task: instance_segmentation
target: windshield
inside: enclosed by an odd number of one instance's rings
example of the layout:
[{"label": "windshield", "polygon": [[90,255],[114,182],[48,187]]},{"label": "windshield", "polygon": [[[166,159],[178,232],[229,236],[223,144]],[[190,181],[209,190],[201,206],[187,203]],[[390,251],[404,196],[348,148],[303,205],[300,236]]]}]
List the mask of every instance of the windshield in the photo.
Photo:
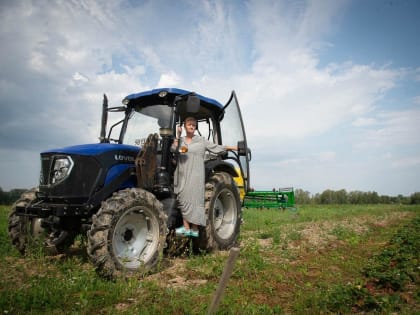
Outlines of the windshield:
[{"label": "windshield", "polygon": [[167,105],[154,105],[141,108],[133,112],[129,120],[123,143],[131,145],[142,145],[147,138],[149,134],[159,133],[161,128],[170,129],[172,130],[172,108]]},{"label": "windshield", "polygon": [[172,112],[170,107],[166,105],[154,105],[152,106],[144,107],[137,111],[140,113],[151,117],[157,119],[157,122],[160,128],[171,128],[171,114]]}]

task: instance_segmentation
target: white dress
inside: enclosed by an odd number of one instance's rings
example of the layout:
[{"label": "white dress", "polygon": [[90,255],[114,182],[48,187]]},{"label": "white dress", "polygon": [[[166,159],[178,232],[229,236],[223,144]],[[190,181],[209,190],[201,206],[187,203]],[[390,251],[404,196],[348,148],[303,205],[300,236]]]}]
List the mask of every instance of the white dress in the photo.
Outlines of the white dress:
[{"label": "white dress", "polygon": [[[179,147],[186,146],[188,149],[187,153],[180,153],[179,155],[177,167],[174,178],[174,188],[182,215],[185,220],[193,224],[204,226],[206,225],[206,221],[204,205],[205,183],[205,165],[204,167],[205,152],[208,151],[214,154],[220,154],[226,151],[226,147],[222,145],[218,145],[211,142],[200,136],[194,135],[190,144],[186,144],[184,136],[180,140]],[[172,149],[175,149],[174,144]]]}]

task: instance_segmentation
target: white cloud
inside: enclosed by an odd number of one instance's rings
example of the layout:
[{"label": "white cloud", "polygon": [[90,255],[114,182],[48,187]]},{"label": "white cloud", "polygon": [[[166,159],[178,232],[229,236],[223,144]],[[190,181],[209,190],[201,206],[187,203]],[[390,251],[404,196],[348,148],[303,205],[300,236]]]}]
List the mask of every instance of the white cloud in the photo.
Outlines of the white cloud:
[{"label": "white cloud", "polygon": [[391,162],[392,167],[399,168],[406,168],[419,167],[420,165],[420,157],[418,156],[412,157],[408,156],[408,157],[397,159]]},{"label": "white cloud", "polygon": [[75,72],[72,77],[72,79],[70,83],[68,83],[72,86],[80,86],[88,82],[89,80],[89,78],[88,77],[84,75],[79,72]]},{"label": "white cloud", "polygon": [[[309,182],[324,180],[322,187],[344,184],[344,174],[326,178],[326,165],[339,172],[344,155],[367,151],[367,156],[376,156],[387,148],[395,159],[392,165],[412,164],[410,157],[418,153],[419,111],[414,109],[385,110],[380,103],[408,72],[390,66],[363,65],[350,61],[338,62],[332,59],[325,67],[320,65],[320,48],[325,50],[334,43],[328,43],[325,36],[339,30],[339,19],[347,5],[347,1],[250,1],[246,2],[212,1],[181,1],[175,4],[168,1],[135,2],[120,0],[101,2],[92,1],[55,3],[41,0],[34,4],[25,1],[3,4],[0,13],[0,41],[7,43],[0,51],[0,92],[2,104],[14,104],[0,107],[1,134],[0,147],[9,149],[30,148],[37,152],[52,146],[97,141],[103,92],[107,94],[111,105],[118,106],[125,95],[161,86],[171,86],[190,89],[225,103],[233,89],[237,92],[248,134],[248,141],[254,151],[253,179],[262,186],[266,180],[268,171],[273,178],[267,185],[274,185],[278,180],[303,187]],[[405,157],[395,154],[391,147],[405,148],[413,144],[417,148]],[[411,71],[411,76],[418,79],[419,68]],[[414,106],[419,104],[418,95],[412,99]],[[356,176],[345,170],[349,178]]]},{"label": "white cloud", "polygon": [[322,152],[317,155],[318,159],[322,162],[331,162],[335,160],[336,158],[336,152],[330,151],[324,151],[326,152]]},{"label": "white cloud", "polygon": [[163,73],[160,77],[159,81],[157,85],[159,87],[165,87],[180,86],[183,79],[174,72],[169,72],[171,73]]},{"label": "white cloud", "polygon": [[416,81],[420,81],[420,67],[419,67],[414,71],[415,79]]},{"label": "white cloud", "polygon": [[[301,56],[300,60],[288,61],[294,70],[281,71],[281,67],[272,62],[270,69],[258,69],[248,76],[239,78],[239,81],[233,81],[234,85],[238,86],[238,96],[243,108],[245,118],[251,130],[250,136],[251,142],[258,142],[270,129],[270,134],[276,134],[284,141],[294,141],[323,134],[331,129],[358,118],[374,110],[376,103],[383,95],[384,91],[391,88],[398,72],[391,70],[344,65],[334,74],[330,73],[330,69],[318,69],[315,62],[298,61],[305,59]],[[336,65],[336,69],[340,66]]]},{"label": "white cloud", "polygon": [[362,149],[369,148],[384,148],[391,147],[396,149],[402,146],[413,146],[417,147],[420,142],[420,137],[418,136],[420,133],[420,109],[415,109],[411,110],[387,111],[379,112],[375,119],[378,123],[372,126],[367,126],[369,129],[359,135],[359,139],[355,142],[357,143],[356,148]]},{"label": "white cloud", "polygon": [[373,118],[362,117],[358,117],[352,122],[352,126],[353,125],[357,127],[371,126],[377,124],[377,120]]}]

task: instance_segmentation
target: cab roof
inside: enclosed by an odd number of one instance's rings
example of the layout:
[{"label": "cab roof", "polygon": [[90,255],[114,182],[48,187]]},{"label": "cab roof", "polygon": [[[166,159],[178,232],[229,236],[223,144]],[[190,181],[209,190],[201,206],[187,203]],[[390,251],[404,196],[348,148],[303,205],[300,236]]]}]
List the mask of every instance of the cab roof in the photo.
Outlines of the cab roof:
[{"label": "cab roof", "polygon": [[[155,105],[169,105],[169,106],[173,104],[176,96],[185,95],[194,93],[200,100],[200,104],[201,108],[199,112],[195,115],[197,119],[201,119],[206,118],[210,116],[218,117],[222,117],[223,111],[224,106],[216,100],[204,96],[190,91],[176,88],[159,88],[129,95],[124,98],[123,103],[127,106],[133,108],[140,108]],[[158,94],[166,92],[168,93],[163,97]],[[181,116],[185,116],[182,110],[181,111]]]}]

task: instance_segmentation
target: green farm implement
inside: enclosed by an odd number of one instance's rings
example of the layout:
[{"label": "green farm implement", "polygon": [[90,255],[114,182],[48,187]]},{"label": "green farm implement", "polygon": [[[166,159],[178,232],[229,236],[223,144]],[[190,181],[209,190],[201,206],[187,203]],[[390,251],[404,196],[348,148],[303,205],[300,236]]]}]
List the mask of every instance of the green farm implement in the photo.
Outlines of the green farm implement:
[{"label": "green farm implement", "polygon": [[244,206],[248,208],[274,208],[283,209],[283,210],[287,208],[292,210],[296,210],[294,192],[293,188],[280,188],[279,190],[267,191],[252,191],[247,193],[244,199]]}]

